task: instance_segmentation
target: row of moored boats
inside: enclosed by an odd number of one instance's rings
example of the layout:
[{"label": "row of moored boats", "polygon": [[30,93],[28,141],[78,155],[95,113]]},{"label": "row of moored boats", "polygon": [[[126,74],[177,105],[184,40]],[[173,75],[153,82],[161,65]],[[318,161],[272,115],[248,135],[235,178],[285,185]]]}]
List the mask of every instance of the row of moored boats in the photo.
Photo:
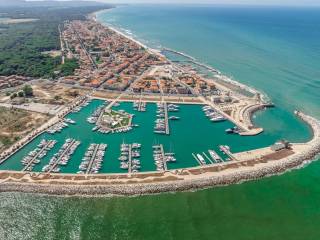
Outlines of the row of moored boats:
[{"label": "row of moored boats", "polygon": [[133,104],[133,109],[140,112],[145,112],[146,110],[146,102],[138,101],[134,101]]},{"label": "row of moored boats", "polygon": [[27,156],[24,157],[21,161],[21,162],[25,167],[24,171],[32,171],[35,165],[39,164],[41,159],[45,157],[47,155],[48,151],[52,149],[55,145],[57,141],[55,140],[44,140],[44,139],[38,144],[37,148],[29,152]]},{"label": "row of moored boats", "polygon": [[58,166],[64,166],[68,164],[68,162],[81,142],[74,139],[68,138],[58,152],[54,154],[54,156],[50,159],[49,163],[42,168],[42,171],[44,172],[48,172],[59,173],[60,171],[60,167]]},{"label": "row of moored boats", "polygon": [[81,103],[81,104],[71,110],[73,111],[71,112],[75,113],[80,112],[80,110],[84,107],[88,106],[90,104],[91,100],[92,99],[86,99],[86,100]]},{"label": "row of moored boats", "polygon": [[120,168],[124,170],[127,170],[132,173],[138,173],[141,168],[141,163],[139,159],[140,157],[141,144],[140,143],[136,143],[130,144],[123,143],[120,147],[120,151],[121,153],[119,158],[118,159],[120,162]]},{"label": "row of moored boats", "polygon": [[91,143],[85,154],[79,167],[79,169],[78,173],[81,174],[87,173],[90,174],[95,174],[99,173],[100,169],[101,169],[103,160],[107,146],[107,144],[97,144],[93,143],[92,145]]},{"label": "row of moored boats", "polygon": [[211,120],[209,121],[215,122],[219,122],[226,121],[226,118],[221,114],[214,110],[211,106],[207,105],[202,108],[206,116],[207,117]]},{"label": "row of moored boats", "polygon": [[158,171],[163,171],[167,170],[167,163],[170,162],[176,162],[175,154],[173,153],[165,153],[163,149],[163,145],[153,145],[153,156],[155,163],[157,172]]}]

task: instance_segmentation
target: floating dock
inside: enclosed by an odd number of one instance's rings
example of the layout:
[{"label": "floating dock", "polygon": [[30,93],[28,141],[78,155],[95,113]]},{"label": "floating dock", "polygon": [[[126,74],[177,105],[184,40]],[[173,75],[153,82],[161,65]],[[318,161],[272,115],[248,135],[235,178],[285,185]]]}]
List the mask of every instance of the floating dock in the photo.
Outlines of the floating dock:
[{"label": "floating dock", "polygon": [[192,155],[199,164],[200,166],[204,166],[207,164],[205,164],[199,160],[197,156],[193,153],[192,154]]},{"label": "floating dock", "polygon": [[91,172],[92,166],[97,154],[98,150],[100,146],[100,144],[97,144],[94,149],[93,154],[90,160],[88,167],[86,171],[86,174],[89,174]]},{"label": "floating dock", "polygon": [[167,171],[168,170],[167,165],[167,164],[164,151],[163,144],[160,144],[160,149],[162,158],[163,166],[164,171]]},{"label": "floating dock", "polygon": [[74,139],[72,139],[68,146],[66,148],[57,159],[50,167],[48,171],[48,173],[51,173],[56,167],[60,162],[61,160],[72,147],[76,142],[76,140]]},{"label": "floating dock", "polygon": [[167,103],[165,102],[163,102],[164,109],[165,119],[165,132],[168,136],[170,134],[169,121],[168,114],[168,110]]},{"label": "floating dock", "polygon": [[231,152],[229,147],[227,146],[220,145],[219,147],[220,151],[221,151],[226,155],[228,156],[230,160],[237,161],[237,160]]},{"label": "floating dock", "polygon": [[128,173],[131,174],[132,172],[132,146],[133,145],[129,144],[129,148],[128,161]]},{"label": "floating dock", "polygon": [[42,148],[30,161],[22,170],[23,171],[29,171],[27,170],[33,163],[34,165],[34,163],[43,152],[49,150],[49,146],[55,142],[54,140],[49,140],[46,145],[42,147]]},{"label": "floating dock", "polygon": [[214,162],[207,156],[205,152],[202,153],[209,162],[210,164],[214,164]]}]

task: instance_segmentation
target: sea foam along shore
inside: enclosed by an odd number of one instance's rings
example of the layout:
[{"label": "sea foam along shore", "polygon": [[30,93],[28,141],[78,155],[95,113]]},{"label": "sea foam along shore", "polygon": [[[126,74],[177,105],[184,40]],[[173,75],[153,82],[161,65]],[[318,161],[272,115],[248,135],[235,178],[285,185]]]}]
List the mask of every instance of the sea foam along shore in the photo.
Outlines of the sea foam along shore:
[{"label": "sea foam along shore", "polygon": [[[167,57],[163,55],[161,50],[155,49],[147,46],[140,41],[110,25],[103,22],[98,19],[98,15],[112,10],[114,7],[112,8],[111,8],[94,12],[91,14],[89,14],[88,18],[96,22],[101,24],[124,37],[134,42],[150,52],[151,53],[158,55],[167,59]],[[263,92],[260,90],[258,90],[251,86],[248,86],[237,81],[220,72],[219,70],[215,69],[216,72],[215,77],[221,81],[225,82],[231,85],[233,85],[252,94],[259,94],[261,98],[264,102],[269,103],[270,103],[270,99],[267,94]],[[183,52],[181,52],[167,48],[163,48],[173,52],[179,53],[179,54],[191,59],[193,61],[204,66],[206,67],[204,68],[213,68],[211,67],[198,61],[193,57]],[[173,62],[169,60],[171,64],[175,64]]]},{"label": "sea foam along shore", "polygon": [[88,180],[87,184],[83,182],[79,183],[70,181],[60,182],[54,180],[47,182],[38,183],[35,181],[31,182],[21,181],[10,176],[0,180],[0,192],[17,192],[36,193],[54,195],[63,195],[68,196],[72,195],[83,196],[92,196],[96,195],[109,196],[113,196],[124,195],[122,196],[134,195],[155,194],[165,192],[187,191],[240,183],[245,181],[254,180],[273,175],[280,174],[294,168],[303,166],[311,160],[315,158],[320,152],[320,121],[314,118],[299,112],[296,114],[309,125],[313,132],[313,137],[309,142],[305,143],[305,147],[299,152],[279,160],[273,160],[263,163],[259,163],[254,166],[246,166],[238,168],[225,170],[218,172],[206,172],[202,174],[190,175],[179,175],[174,179],[159,178],[158,181],[153,181],[146,183],[135,183],[134,178],[129,178],[127,183],[112,183],[107,180],[103,183],[95,179]]},{"label": "sea foam along shore", "polygon": [[93,13],[88,16],[88,18],[96,22],[101,24],[115,32],[120,35],[134,42],[143,48],[154,54],[159,55],[162,57],[164,57],[159,50],[154,49],[147,46],[140,41],[132,37],[113,27],[109,24],[107,24],[98,20],[98,14],[99,14],[112,10],[112,8],[109,9],[101,10]]}]

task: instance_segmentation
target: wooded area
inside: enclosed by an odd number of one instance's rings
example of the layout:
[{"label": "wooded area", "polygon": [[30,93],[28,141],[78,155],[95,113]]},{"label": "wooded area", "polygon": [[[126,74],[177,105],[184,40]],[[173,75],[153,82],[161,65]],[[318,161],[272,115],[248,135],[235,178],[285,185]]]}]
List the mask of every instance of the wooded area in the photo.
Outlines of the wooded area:
[{"label": "wooded area", "polygon": [[0,18],[11,18],[16,19],[27,18],[38,19],[37,21],[15,24],[0,24],[0,75],[22,75],[32,77],[36,77],[53,78],[57,76],[53,72],[60,71],[60,76],[70,75],[78,65],[76,60],[67,60],[65,64],[61,66],[61,56],[53,57],[42,53],[45,51],[60,50],[59,32],[58,28],[60,24],[67,20],[85,19],[86,15],[93,12],[108,7],[99,5],[100,6],[70,7],[63,8],[59,7],[0,8]]}]

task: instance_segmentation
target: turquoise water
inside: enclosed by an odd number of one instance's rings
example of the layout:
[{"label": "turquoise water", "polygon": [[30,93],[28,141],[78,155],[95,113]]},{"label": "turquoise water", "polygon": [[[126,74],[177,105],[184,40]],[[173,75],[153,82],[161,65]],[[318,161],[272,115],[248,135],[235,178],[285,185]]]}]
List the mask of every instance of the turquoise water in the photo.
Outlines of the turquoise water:
[{"label": "turquoise water", "polygon": [[[99,173],[124,173],[127,171],[120,169],[118,158],[120,155],[120,146],[123,142],[130,143],[138,142],[142,144],[141,155],[141,171],[155,171],[156,169],[153,158],[152,145],[162,143],[166,152],[174,152],[177,160],[175,163],[169,163],[167,168],[174,169],[198,166],[197,161],[192,157],[192,153],[201,153],[213,149],[219,153],[219,145],[229,145],[233,152],[237,152],[269,146],[279,139],[288,138],[302,140],[307,137],[308,128],[305,135],[297,137],[285,128],[280,128],[282,131],[273,131],[269,130],[256,137],[242,137],[238,135],[230,135],[225,133],[225,129],[234,126],[229,122],[212,123],[205,115],[202,110],[202,105],[180,105],[179,112],[169,112],[169,116],[179,116],[181,119],[174,121],[169,121],[170,129],[170,135],[158,135],[153,132],[156,116],[157,105],[152,103],[147,104],[147,112],[138,112],[133,110],[133,103],[125,102],[114,108],[116,110],[122,109],[129,113],[134,114],[133,122],[140,126],[127,133],[107,134],[92,131],[94,124],[90,124],[85,120],[105,101],[97,100],[93,100],[90,104],[77,113],[72,113],[67,116],[77,122],[73,125],[71,124],[60,133],[52,134],[44,133],[38,137],[21,150],[4,162],[0,167],[1,170],[21,170],[24,168],[20,161],[31,151],[35,149],[42,139],[55,139],[57,143],[40,162],[34,167],[33,171],[37,172],[41,172],[43,167],[48,164],[53,155],[57,153],[67,138],[74,138],[82,143],[76,150],[70,159],[67,166],[61,166],[61,173],[75,173],[79,171],[79,166],[84,155],[87,149],[91,143],[106,143],[108,146],[103,162],[103,166]],[[256,118],[263,122],[265,117],[263,113],[259,113]],[[306,126],[301,123],[296,126],[298,131],[302,131]],[[272,124],[269,119],[268,125]]]},{"label": "turquoise water", "polygon": [[[319,226],[320,216],[320,162],[315,162],[304,168],[283,175],[237,185],[194,192],[127,198],[65,198],[6,193],[0,194],[0,239],[245,239],[296,239],[311,240],[320,238]],[[320,9],[295,8],[214,7],[204,6],[128,6],[110,10],[99,18],[129,30],[141,40],[153,47],[163,46],[183,51],[237,79],[267,93],[278,108],[258,113],[255,121],[266,129],[266,141],[283,136],[293,140],[302,141],[309,138],[308,129],[292,116],[292,110],[298,108],[316,117],[320,117],[319,99],[320,77]],[[243,147],[256,138],[242,138],[243,143],[238,145]],[[193,130],[202,127],[193,123]],[[257,145],[259,140],[262,135],[257,137]],[[211,139],[216,135],[210,134]]]}]

